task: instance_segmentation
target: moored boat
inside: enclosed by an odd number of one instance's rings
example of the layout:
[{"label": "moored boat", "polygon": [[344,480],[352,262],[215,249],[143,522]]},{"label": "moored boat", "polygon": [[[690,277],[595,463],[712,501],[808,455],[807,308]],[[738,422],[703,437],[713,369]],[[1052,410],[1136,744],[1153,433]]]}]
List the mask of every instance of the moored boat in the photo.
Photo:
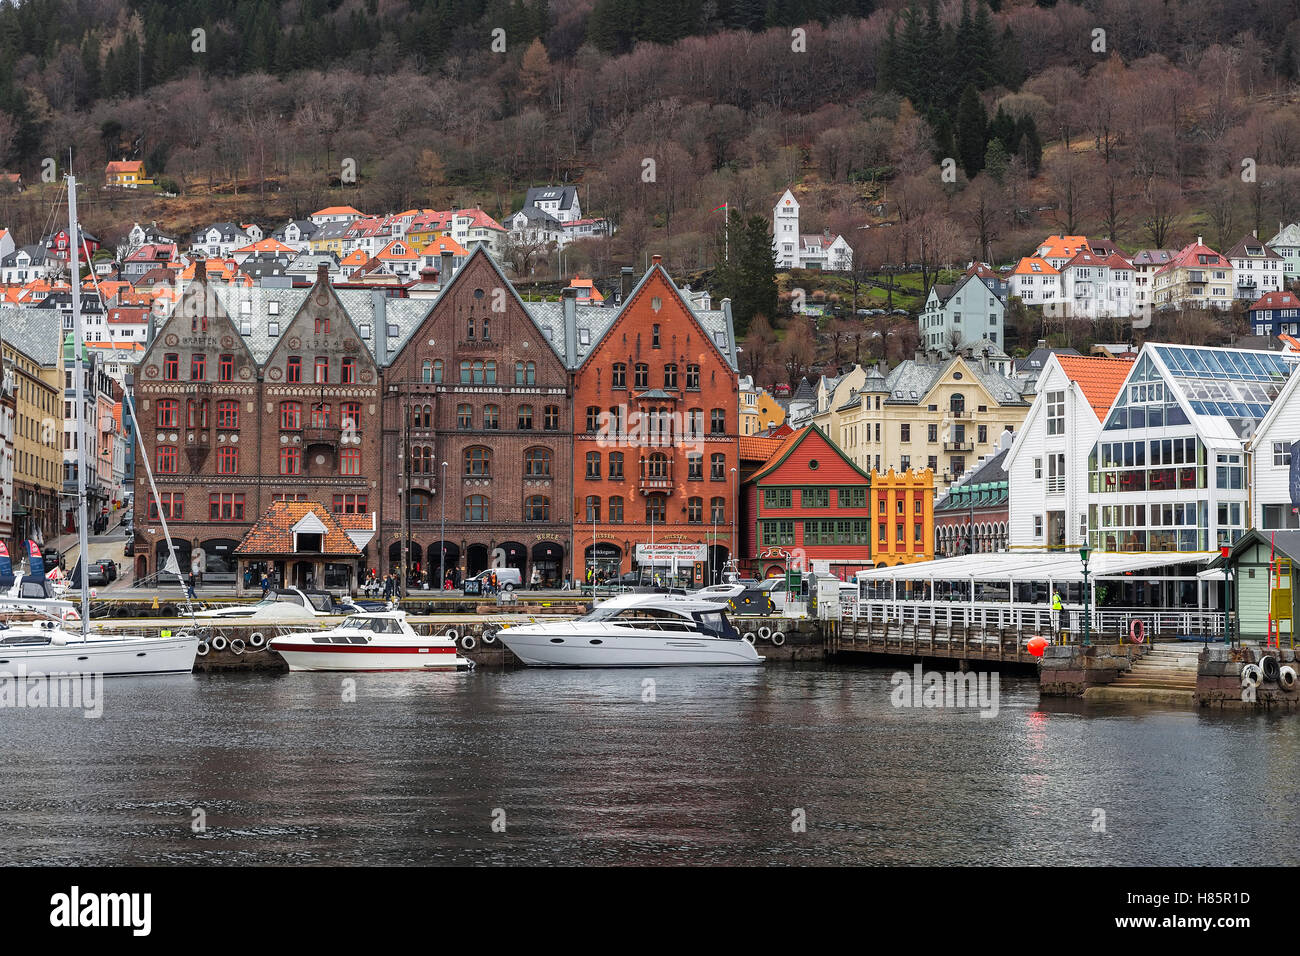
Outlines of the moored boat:
[{"label": "moored boat", "polygon": [[292,671],[462,670],[472,667],[471,662],[459,655],[455,642],[447,637],[418,635],[402,610],[352,614],[330,630],[292,633],[273,638],[268,646],[283,657]]},{"label": "moored boat", "polygon": [[717,601],[656,594],[626,593],[596,606],[588,615],[569,621],[504,627],[496,635],[525,665],[561,667],[623,667],[760,665],[764,659],[748,641],[744,640],[726,616],[726,605]]}]

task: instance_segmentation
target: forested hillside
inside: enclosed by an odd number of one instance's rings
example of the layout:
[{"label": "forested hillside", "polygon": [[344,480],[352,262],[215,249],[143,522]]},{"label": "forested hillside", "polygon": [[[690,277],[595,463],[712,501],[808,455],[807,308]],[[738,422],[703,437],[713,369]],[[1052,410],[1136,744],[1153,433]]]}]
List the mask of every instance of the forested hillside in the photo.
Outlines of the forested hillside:
[{"label": "forested hillside", "polygon": [[[135,220],[154,219],[176,232],[216,219],[245,217],[270,225],[336,201],[379,212],[418,206],[479,206],[500,219],[517,207],[530,184],[577,182],[585,211],[616,223],[613,239],[578,242],[566,252],[564,270],[607,275],[656,251],[681,274],[715,267],[724,203],[744,216],[768,216],[776,196],[793,184],[802,206],[804,232],[832,231],[850,238],[862,282],[907,269],[930,282],[936,269],[977,258],[1000,264],[1024,255],[1048,232],[1086,232],[1131,248],[1176,246],[1199,236],[1221,248],[1253,229],[1265,237],[1300,214],[1300,113],[1296,88],[1300,0],[1035,3],[967,0],[665,0],[191,0],[181,3],[93,0],[33,0],[0,8],[0,157],[34,189],[0,198],[0,214],[22,241],[32,241],[50,214],[38,180],[46,156],[96,182],[108,159],[139,158],[175,197],[87,195],[86,224],[111,241]],[[535,249],[515,263],[521,271],[555,274],[559,261]],[[341,174],[347,159],[356,163],[356,182]]]}]

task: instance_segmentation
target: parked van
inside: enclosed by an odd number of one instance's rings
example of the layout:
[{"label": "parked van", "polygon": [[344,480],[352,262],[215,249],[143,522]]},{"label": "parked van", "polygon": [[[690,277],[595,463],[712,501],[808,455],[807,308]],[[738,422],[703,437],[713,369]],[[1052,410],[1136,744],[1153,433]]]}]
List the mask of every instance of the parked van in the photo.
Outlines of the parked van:
[{"label": "parked van", "polygon": [[491,575],[495,572],[499,588],[503,590],[513,590],[522,586],[522,574],[518,568],[504,567],[482,571],[470,578],[466,579],[466,583],[472,581],[477,582],[480,590],[488,583]]}]

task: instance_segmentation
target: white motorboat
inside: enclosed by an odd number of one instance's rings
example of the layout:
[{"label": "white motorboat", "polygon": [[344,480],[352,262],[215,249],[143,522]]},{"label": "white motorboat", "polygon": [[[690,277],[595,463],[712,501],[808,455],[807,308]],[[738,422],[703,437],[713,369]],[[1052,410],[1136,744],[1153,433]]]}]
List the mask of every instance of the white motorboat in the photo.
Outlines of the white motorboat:
[{"label": "white motorboat", "polygon": [[[100,636],[70,631],[54,620],[0,622],[0,678],[54,675],[89,675],[120,676],[150,674],[189,673],[193,670],[198,641],[188,633],[168,637],[136,637]],[[62,615],[75,610],[69,602],[25,600],[11,608],[25,613],[34,610]]]},{"label": "white motorboat", "polygon": [[267,645],[285,659],[292,671],[462,670],[471,667],[471,662],[459,656],[455,641],[447,637],[418,635],[406,619],[405,611],[396,610],[353,614],[330,630],[293,633],[273,638]]},{"label": "white motorboat", "polygon": [[573,621],[507,626],[495,635],[526,665],[564,667],[641,667],[695,665],[760,665],[764,660],[727,619],[725,602],[654,594],[631,593],[620,595],[596,606],[590,613]]}]

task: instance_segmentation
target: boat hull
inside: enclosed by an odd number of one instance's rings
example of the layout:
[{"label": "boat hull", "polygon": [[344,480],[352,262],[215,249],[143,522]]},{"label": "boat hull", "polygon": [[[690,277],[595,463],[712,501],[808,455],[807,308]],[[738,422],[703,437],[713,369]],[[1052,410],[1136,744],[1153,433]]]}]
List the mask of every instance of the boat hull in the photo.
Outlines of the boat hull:
[{"label": "boat hull", "polygon": [[193,637],[173,637],[75,642],[59,645],[0,645],[0,675],[86,675],[123,676],[193,672],[198,642]]},{"label": "boat hull", "polygon": [[452,671],[468,669],[471,663],[458,655],[454,646],[421,645],[409,647],[319,644],[303,643],[274,639],[270,644],[271,648],[282,656],[292,671]]},{"label": "boat hull", "polygon": [[621,667],[721,666],[758,666],[765,660],[747,641],[689,637],[670,637],[620,636],[606,632],[557,634],[550,632],[537,634],[519,633],[517,628],[505,628],[496,635],[526,666],[582,668]]}]

